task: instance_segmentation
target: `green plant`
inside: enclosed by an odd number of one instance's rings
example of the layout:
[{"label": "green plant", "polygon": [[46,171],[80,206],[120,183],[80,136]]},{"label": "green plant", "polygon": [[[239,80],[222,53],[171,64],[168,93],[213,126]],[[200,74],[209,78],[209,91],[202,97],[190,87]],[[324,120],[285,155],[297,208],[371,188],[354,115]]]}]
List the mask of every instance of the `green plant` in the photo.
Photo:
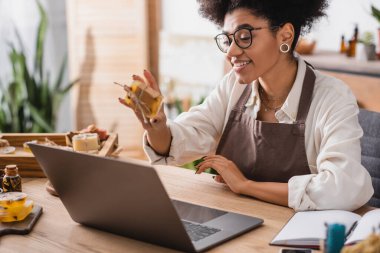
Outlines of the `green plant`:
[{"label": "green plant", "polygon": [[62,84],[67,61],[65,57],[60,68],[59,73],[54,83],[51,83],[50,72],[45,70],[43,63],[45,37],[48,24],[47,15],[40,2],[37,1],[38,8],[40,16],[40,20],[37,31],[35,52],[34,67],[32,72],[28,69],[24,47],[21,38],[16,29],[16,34],[21,48],[17,50],[14,44],[10,42],[10,50],[9,57],[12,67],[12,76],[13,80],[6,86],[0,82],[0,132],[54,132],[56,127],[56,121],[59,107],[64,97],[77,81],[72,82],[63,88]]},{"label": "green plant", "polygon": [[370,45],[374,43],[374,36],[372,32],[367,31],[363,33],[359,41],[360,42],[364,44],[365,45]]},{"label": "green plant", "polygon": [[377,20],[380,24],[380,10],[378,9],[373,5],[371,5],[371,13],[374,18],[377,19]]}]

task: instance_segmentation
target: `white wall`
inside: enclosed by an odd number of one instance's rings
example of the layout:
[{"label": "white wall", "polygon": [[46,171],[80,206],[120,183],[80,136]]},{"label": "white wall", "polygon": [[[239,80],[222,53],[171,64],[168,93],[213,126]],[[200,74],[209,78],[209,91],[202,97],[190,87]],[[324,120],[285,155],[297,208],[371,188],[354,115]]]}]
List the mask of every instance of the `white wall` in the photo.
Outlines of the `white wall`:
[{"label": "white wall", "polygon": [[196,0],[162,0],[162,22],[163,30],[172,33],[178,34],[193,35],[197,35],[212,36],[218,32],[217,28],[212,23],[207,20],[200,17],[198,13],[198,5]]},{"label": "white wall", "polygon": [[[11,67],[8,57],[9,48],[8,43],[16,43],[17,41],[14,31],[17,29],[22,39],[26,52],[29,68],[32,69],[35,49],[35,41],[39,19],[38,9],[35,1],[27,0],[0,0],[0,80],[5,84],[12,80]],[[65,10],[65,1],[59,0],[40,0],[48,15],[48,28],[45,41],[44,62],[46,69],[50,71],[52,80],[55,80],[64,57],[67,53],[67,40]],[[68,109],[70,103],[68,94],[64,101],[63,101],[58,121],[58,131],[66,131],[71,129],[71,115]],[[68,82],[66,71],[64,85]]]},{"label": "white wall", "polygon": [[348,39],[352,37],[355,25],[358,24],[359,30],[359,35],[366,31],[373,32],[377,42],[378,39],[377,28],[380,28],[380,24],[370,15],[370,7],[372,3],[378,8],[380,8],[380,0],[332,0],[327,12],[328,16],[319,22],[314,28],[310,36],[318,40],[317,48],[320,49],[333,50],[337,51],[340,47],[340,41],[341,35],[345,35],[345,38]]},{"label": "white wall", "polygon": [[192,98],[196,103],[201,96],[206,96],[214,86],[218,83],[223,75],[224,56],[217,48],[213,39],[214,35],[219,32],[214,25],[198,15],[198,6],[195,0],[187,0],[183,1],[173,0],[162,0],[162,31],[160,35],[160,78],[164,95],[168,78],[175,83],[175,92],[174,96],[180,98]]}]

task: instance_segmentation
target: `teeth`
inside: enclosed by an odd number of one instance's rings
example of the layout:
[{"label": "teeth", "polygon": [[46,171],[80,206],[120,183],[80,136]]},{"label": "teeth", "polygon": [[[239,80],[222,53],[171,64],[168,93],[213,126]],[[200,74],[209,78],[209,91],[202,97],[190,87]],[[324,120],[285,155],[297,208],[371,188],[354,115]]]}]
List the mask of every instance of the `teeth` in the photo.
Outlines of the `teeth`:
[{"label": "teeth", "polygon": [[250,61],[245,61],[247,62],[243,62],[235,63],[234,66],[239,67],[245,66],[246,65],[250,63]]}]

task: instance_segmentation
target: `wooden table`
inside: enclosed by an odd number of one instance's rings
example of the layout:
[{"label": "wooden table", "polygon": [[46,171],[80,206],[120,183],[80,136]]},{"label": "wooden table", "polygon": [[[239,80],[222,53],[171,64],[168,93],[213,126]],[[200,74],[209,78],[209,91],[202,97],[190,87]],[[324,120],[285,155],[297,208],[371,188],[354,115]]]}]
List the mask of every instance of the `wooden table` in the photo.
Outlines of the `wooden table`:
[{"label": "wooden table", "polygon": [[[24,179],[23,189],[35,203],[43,207],[44,212],[31,233],[25,236],[17,235],[7,235],[0,238],[0,249],[1,253],[10,252],[109,252],[115,253],[120,252],[175,252],[173,250],[131,239],[83,226],[73,222],[59,198],[53,196],[47,193],[45,189],[46,179]],[[274,205],[232,193],[225,185],[214,182],[210,174],[195,175],[193,171],[175,167],[163,166],[156,166],[157,170],[169,195],[173,198],[224,210],[231,211],[257,217],[264,219],[264,225],[210,250],[210,252],[278,252],[279,247],[269,246],[268,244],[293,214],[293,210],[288,208]],[[357,211],[361,214],[370,209],[366,207]]]}]

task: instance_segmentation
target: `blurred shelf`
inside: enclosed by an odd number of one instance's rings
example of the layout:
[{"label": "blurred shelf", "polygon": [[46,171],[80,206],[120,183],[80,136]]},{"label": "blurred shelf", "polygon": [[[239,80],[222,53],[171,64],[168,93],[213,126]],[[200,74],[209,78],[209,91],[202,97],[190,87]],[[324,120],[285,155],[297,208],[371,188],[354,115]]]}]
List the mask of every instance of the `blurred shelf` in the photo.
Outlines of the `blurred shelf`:
[{"label": "blurred shelf", "polygon": [[302,58],[311,64],[317,69],[320,70],[342,73],[360,75],[372,77],[380,77],[380,60],[374,61],[359,61],[354,58],[350,58],[342,54],[336,52],[328,51],[317,51],[311,55],[302,55]]},{"label": "blurred shelf", "polygon": [[349,58],[342,54],[336,52],[322,51],[317,51],[312,55],[302,55],[302,58],[314,66],[318,70],[324,73],[335,77],[345,82],[351,89],[357,100],[359,106],[368,110],[380,112],[380,61],[360,61],[353,58]]}]

